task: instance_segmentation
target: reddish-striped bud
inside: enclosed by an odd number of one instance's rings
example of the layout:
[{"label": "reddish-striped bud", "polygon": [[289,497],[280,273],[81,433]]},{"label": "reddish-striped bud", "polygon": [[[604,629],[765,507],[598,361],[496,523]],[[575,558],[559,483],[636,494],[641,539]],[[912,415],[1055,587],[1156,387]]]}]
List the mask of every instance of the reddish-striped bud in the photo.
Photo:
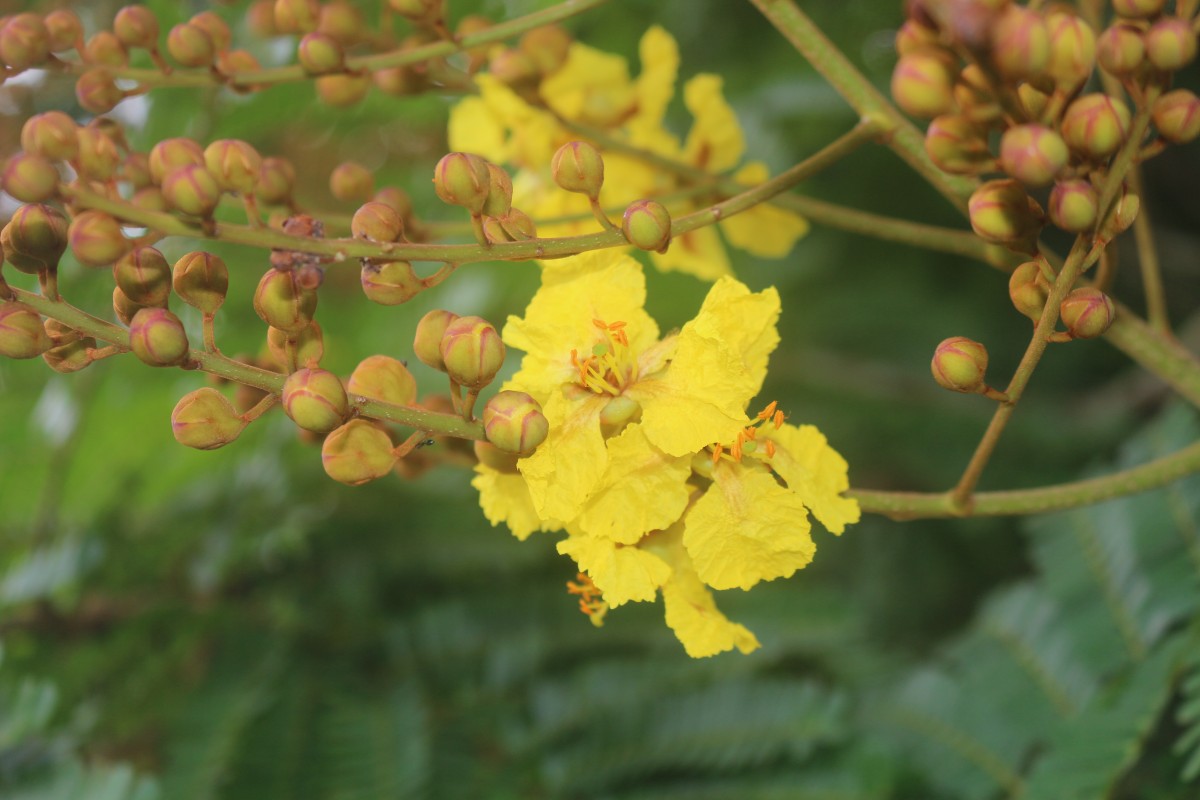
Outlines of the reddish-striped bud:
[{"label": "reddish-striped bud", "polygon": [[290,375],[284,383],[281,398],[285,412],[300,428],[317,433],[326,433],[341,425],[349,411],[348,399],[340,379],[332,373],[321,369],[300,369]]},{"label": "reddish-striped bud", "polygon": [[398,406],[409,406],[415,403],[417,395],[417,388],[415,380],[405,365],[397,359],[384,355],[373,355],[359,363],[347,382],[347,389],[351,393]]},{"label": "reddish-striped bud", "polygon": [[362,419],[355,419],[333,430],[325,439],[322,446],[322,464],[327,474],[336,481],[353,486],[361,485],[385,476],[390,473],[397,460],[390,436],[375,423]]},{"label": "reddish-striped bud", "polygon": [[130,348],[139,359],[152,366],[171,366],[181,363],[188,355],[188,339],[182,323],[176,315],[163,308],[142,308],[131,319],[129,336]]},{"label": "reddish-striped bud", "polygon": [[248,423],[240,417],[229,400],[215,388],[205,387],[185,395],[175,406],[171,415],[172,432],[176,441],[185,446],[202,450],[217,449],[237,439]]},{"label": "reddish-striped bud", "polygon": [[986,389],[985,376],[988,363],[988,354],[986,348],[980,343],[964,337],[953,337],[944,340],[938,345],[931,363],[932,376],[941,387],[954,391],[965,393],[981,393]]},{"label": "reddish-striped bud", "polygon": [[1103,334],[1111,325],[1115,318],[1116,311],[1113,301],[1101,291],[1092,287],[1083,287],[1070,292],[1062,302],[1060,308],[1060,317],[1072,338],[1083,339],[1095,338]]},{"label": "reddish-striped bud", "polygon": [[482,415],[485,432],[489,442],[502,451],[519,456],[529,456],[548,436],[548,422],[538,402],[528,394],[516,391],[501,391],[486,403]]}]

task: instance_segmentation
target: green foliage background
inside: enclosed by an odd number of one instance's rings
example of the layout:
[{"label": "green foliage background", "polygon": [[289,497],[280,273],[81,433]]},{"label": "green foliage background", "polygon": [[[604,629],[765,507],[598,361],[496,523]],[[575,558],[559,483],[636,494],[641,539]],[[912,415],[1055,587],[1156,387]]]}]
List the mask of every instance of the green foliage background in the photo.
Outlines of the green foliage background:
[{"label": "green foliage background", "polygon": [[[204,378],[113,358],[72,377],[52,374],[38,361],[0,363],[0,797],[125,800],[428,798],[1195,798],[1200,770],[1199,478],[1136,498],[1037,519],[897,523],[870,517],[840,538],[819,533],[817,561],[794,579],[720,597],[721,606],[763,640],[761,652],[690,661],[662,621],[660,605],[620,608],[599,631],[586,624],[562,589],[572,570],[546,537],[520,543],[482,519],[464,469],[442,467],[414,481],[346,488],[325,479],[316,453],[276,414],[224,450],[204,454],[176,446],[169,432],[170,407]],[[1010,372],[1028,339],[1028,322],[1009,307],[1003,276],[975,264],[815,228],[783,262],[737,258],[738,274],[754,288],[777,284],[784,296],[783,336],[765,393],[798,420],[817,423],[849,461],[854,485],[933,490],[953,482],[987,421],[988,402],[941,393],[926,376],[929,353],[940,338],[962,334],[988,343],[996,376]],[[382,98],[336,113],[315,103],[311,87],[297,84],[246,97],[189,90],[158,91],[130,139],[142,150],[165,136],[240,137],[301,164],[301,204],[345,213],[325,193],[328,170],[347,157],[377,169],[377,183],[405,185],[428,218],[454,219],[434,198],[427,177],[445,147],[446,98]],[[854,124],[847,107],[748,4],[729,0],[617,0],[570,24],[583,42],[631,55],[645,26],[661,23],[681,41],[684,79],[701,71],[721,73],[754,153],[782,170]],[[1100,342],[1052,348],[985,478],[985,488],[1032,486],[1141,462],[1196,439],[1200,423]],[[499,320],[522,309],[538,282],[534,265],[474,265],[404,308],[372,307],[359,295],[355,268],[332,269],[320,302],[330,368],[344,373],[372,352],[407,358],[415,320],[435,305]],[[869,148],[801,187],[808,194],[881,213],[960,227],[964,222],[884,148]],[[1148,207],[1158,224],[1176,320],[1194,313],[1197,208],[1185,187],[1196,177],[1194,148],[1152,163]],[[899,3],[802,4],[869,76],[886,86]],[[232,298],[217,321],[225,351],[257,351],[263,331],[248,302],[266,260],[256,252],[228,250]],[[651,311],[666,329],[690,319],[707,289],[693,278],[649,272]],[[70,82],[53,79],[36,91],[4,87],[14,109],[0,147],[13,149],[19,115],[74,106]],[[64,264],[62,283],[72,301],[100,313],[112,288],[106,275]],[[455,15],[477,10],[502,18],[550,5],[543,0],[451,2]],[[194,8],[154,0],[165,29]],[[1136,270],[1126,268],[1118,295],[1138,305]],[[92,26],[110,20],[117,4],[87,4]],[[285,45],[262,48],[264,62],[285,57]],[[244,5],[217,8],[238,27]],[[417,374],[425,391],[441,389],[433,373]]]}]

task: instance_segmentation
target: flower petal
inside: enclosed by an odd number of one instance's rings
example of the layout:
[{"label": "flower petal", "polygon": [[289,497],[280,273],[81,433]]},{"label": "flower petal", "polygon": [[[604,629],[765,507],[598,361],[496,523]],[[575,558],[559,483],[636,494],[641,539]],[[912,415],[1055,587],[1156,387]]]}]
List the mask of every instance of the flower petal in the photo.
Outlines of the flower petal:
[{"label": "flower petal", "polygon": [[776,449],[769,464],[831,533],[841,534],[847,525],[857,522],[860,517],[860,510],[856,500],[841,496],[849,487],[847,461],[829,445],[825,436],[812,425],[794,426],[786,423],[778,430],[768,425],[763,427],[761,435],[775,443]]},{"label": "flower petal", "polygon": [[684,152],[687,163],[712,173],[722,172],[735,166],[744,154],[745,145],[740,125],[732,109],[724,99],[722,91],[723,80],[720,76],[709,74],[700,74],[688,81],[684,88],[685,104],[695,119],[685,142]]},{"label": "flower petal", "polygon": [[525,479],[534,509],[541,518],[570,521],[577,516],[596,487],[606,467],[607,454],[600,428],[599,414],[607,401],[607,396],[589,395],[581,400],[567,400],[561,391],[553,394],[543,409],[550,425],[548,436],[532,455],[518,461],[518,470]]},{"label": "flower petal", "polygon": [[586,572],[603,594],[604,601],[612,608],[631,601],[640,602],[654,601],[659,588],[671,577],[671,567],[659,556],[634,546],[624,546],[607,539],[580,535],[572,535],[557,544],[558,552],[572,557],[582,571]]},{"label": "flower petal", "polygon": [[504,521],[516,538],[523,541],[536,531],[559,529],[559,525],[541,519],[535,510],[524,479],[521,475],[501,472],[481,464],[475,467],[476,474],[471,485],[480,492],[480,504],[485,516],[494,527]]},{"label": "flower petal", "polygon": [[725,248],[713,226],[709,226],[696,229],[681,235],[673,237],[666,253],[651,253],[651,259],[658,269],[665,272],[677,271],[692,275],[702,280],[713,281],[732,272]]},{"label": "flower petal", "polygon": [[[748,210],[724,219],[719,224],[722,232],[729,244],[758,256],[766,258],[782,258],[790,253],[796,241],[808,233],[809,226],[806,220],[795,213],[767,203],[761,203]],[[770,177],[766,167],[762,162],[750,162],[732,176],[739,182],[751,186],[764,182]]]},{"label": "flower petal", "polygon": [[746,401],[758,394],[766,374],[769,355],[773,352],[780,340],[776,327],[781,307],[778,291],[773,287],[753,294],[745,285],[733,278],[727,277],[719,280],[712,287],[695,319],[685,324],[684,331],[692,329],[708,337],[718,339],[727,345],[731,351],[739,355],[751,381],[747,386],[752,386]]}]

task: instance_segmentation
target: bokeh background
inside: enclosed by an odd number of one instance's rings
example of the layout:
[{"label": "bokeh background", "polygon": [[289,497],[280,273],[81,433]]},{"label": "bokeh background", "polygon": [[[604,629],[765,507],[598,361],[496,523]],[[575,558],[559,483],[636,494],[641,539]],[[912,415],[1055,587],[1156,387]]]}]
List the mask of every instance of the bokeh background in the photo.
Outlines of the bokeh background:
[{"label": "bokeh background", "polygon": [[[689,660],[653,604],[621,607],[595,630],[563,589],[575,572],[547,535],[521,543],[484,520],[463,465],[440,465],[417,478],[346,488],[323,476],[318,449],[275,413],[219,452],[193,452],[173,442],[168,417],[177,398],[205,383],[205,377],[114,358],[65,377],[35,362],[0,361],[0,797],[198,800],[202,798],[789,798],[1196,797],[1179,775],[1200,768],[1196,670],[1200,482],[1047,518],[898,522],[869,516],[838,539],[819,531],[816,562],[793,578],[718,597],[724,611],[759,635],[760,652]],[[763,401],[777,398],[793,420],[816,423],[848,460],[855,487],[940,490],[956,481],[992,411],[985,399],[946,394],[929,379],[928,360],[937,341],[958,334],[986,342],[1001,386],[1028,342],[1029,324],[1008,302],[1005,275],[980,264],[815,227],[785,260],[763,262],[735,252],[737,275],[755,289],[779,286],[785,306]],[[247,96],[173,88],[117,109],[138,150],[169,136],[242,139],[298,164],[302,207],[347,214],[327,193],[329,170],[351,158],[375,169],[377,184],[405,186],[427,219],[457,219],[433,194],[429,174],[445,148],[448,98],[378,95],[348,111],[324,108],[304,83]],[[748,3],[731,0],[615,0],[567,24],[581,41],[632,57],[644,28],[659,23],[680,40],[683,80],[703,71],[721,74],[753,154],[781,171],[854,125],[854,113]],[[1102,341],[1051,347],[981,486],[1007,489],[1069,480],[1172,451],[1197,437],[1196,419]],[[523,309],[539,280],[534,264],[474,264],[403,308],[374,307],[361,297],[355,267],[332,268],[320,299],[328,368],[344,374],[373,352],[409,358],[415,321],[435,306],[499,321]],[[1147,208],[1157,228],[1174,318],[1186,342],[1197,295],[1196,149],[1176,147],[1147,166]],[[962,228],[964,220],[885,148],[872,146],[799,187],[805,194],[883,214]],[[875,83],[886,88],[902,8],[895,0],[801,4]],[[230,296],[217,321],[225,352],[258,352],[264,332],[249,299],[267,261],[256,251],[214,247],[231,265]],[[52,77],[0,85],[0,156],[16,151],[21,120],[49,108],[79,113],[69,79]],[[693,278],[648,271],[649,309],[665,330],[691,319],[708,288]],[[75,304],[103,314],[112,291],[109,276],[64,262],[61,285]],[[214,7],[266,64],[289,59],[289,39],[248,44],[244,2]],[[452,18],[477,11],[502,19],[550,5],[543,0],[451,0]],[[1118,297],[1141,308],[1134,252],[1123,247]],[[208,5],[150,1],[165,29]],[[79,4],[90,32],[112,19],[119,2]],[[417,372],[423,393],[442,390],[439,375]],[[688,120],[678,97],[671,116],[681,134]],[[197,244],[167,241],[168,260]]]}]

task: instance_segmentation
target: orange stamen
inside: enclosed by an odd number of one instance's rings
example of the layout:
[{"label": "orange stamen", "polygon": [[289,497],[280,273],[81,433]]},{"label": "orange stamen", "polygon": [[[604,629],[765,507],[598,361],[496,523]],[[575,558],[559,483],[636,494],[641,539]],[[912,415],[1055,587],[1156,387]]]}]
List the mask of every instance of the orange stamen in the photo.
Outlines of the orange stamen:
[{"label": "orange stamen", "polygon": [[784,423],[785,417],[783,411],[775,411],[773,422],[776,429],[781,428]]},{"label": "orange stamen", "polygon": [[718,443],[713,446],[713,455],[712,459],[714,467],[718,463],[720,459],[724,449],[722,445]]},{"label": "orange stamen", "polygon": [[765,451],[768,458],[772,458],[776,452],[776,448],[774,442],[768,439],[765,444]]},{"label": "orange stamen", "polygon": [[757,415],[757,418],[761,420],[765,420],[771,417],[776,411],[778,401],[772,401],[766,408]]},{"label": "orange stamen", "polygon": [[752,440],[756,440],[757,428],[752,426],[744,429],[743,433],[747,439]]},{"label": "orange stamen", "polygon": [[743,453],[742,448],[745,438],[743,433],[739,432],[731,448],[731,455],[736,462],[741,462]]}]

